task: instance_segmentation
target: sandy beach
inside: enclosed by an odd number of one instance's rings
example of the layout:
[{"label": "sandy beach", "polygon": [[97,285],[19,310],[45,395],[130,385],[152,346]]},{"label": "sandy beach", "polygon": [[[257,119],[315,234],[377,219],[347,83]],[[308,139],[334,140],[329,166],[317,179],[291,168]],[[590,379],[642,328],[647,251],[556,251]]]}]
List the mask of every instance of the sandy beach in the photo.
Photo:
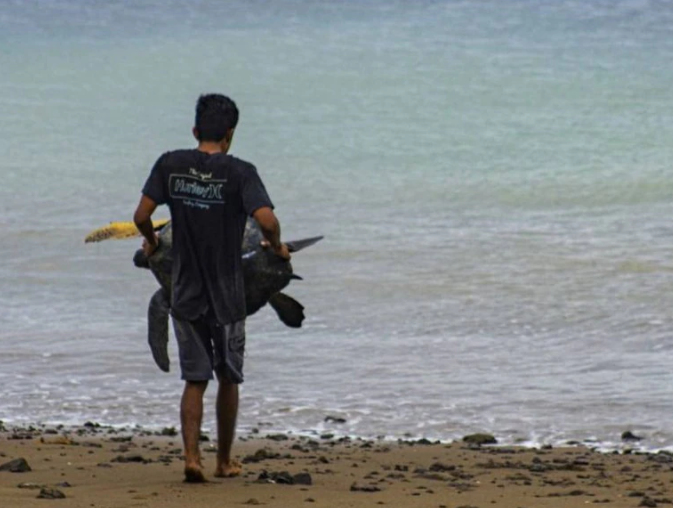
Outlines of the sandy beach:
[{"label": "sandy beach", "polygon": [[88,424],[80,428],[3,428],[0,434],[0,507],[7,508],[58,506],[97,508],[130,507],[196,507],[257,505],[270,507],[307,506],[353,507],[382,505],[399,507],[482,508],[493,506],[510,508],[565,507],[601,504],[613,507],[665,506],[673,503],[673,455],[666,453],[602,453],[583,446],[534,449],[469,444],[463,441],[447,444],[425,441],[399,441],[393,442],[338,439],[325,434],[316,439],[282,434],[239,436],[234,452],[244,466],[243,476],[223,480],[212,478],[215,445],[204,435],[202,444],[203,458],[209,482],[195,485],[182,483],[181,441],[172,428],[153,433],[139,429],[119,430]]}]

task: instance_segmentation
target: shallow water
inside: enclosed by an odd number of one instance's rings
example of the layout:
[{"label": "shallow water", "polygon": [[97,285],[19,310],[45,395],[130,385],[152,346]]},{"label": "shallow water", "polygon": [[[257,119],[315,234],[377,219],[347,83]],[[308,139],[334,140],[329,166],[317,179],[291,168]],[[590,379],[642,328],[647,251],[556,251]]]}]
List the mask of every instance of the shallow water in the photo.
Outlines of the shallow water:
[{"label": "shallow water", "polygon": [[[673,276],[671,227],[673,180],[673,69],[673,3],[660,1],[451,1],[283,2],[143,2],[140,7],[118,2],[64,0],[57,2],[9,2],[0,7],[0,147],[3,181],[0,187],[0,420],[18,422],[176,425],[180,384],[177,373],[163,374],[154,366],[146,342],[146,307],[156,285],[150,274],[133,268],[131,258],[139,240],[83,245],[85,233],[111,220],[129,220],[150,167],[161,151],[193,145],[190,136],[194,100],[204,90],[230,93],[242,110],[233,153],[256,164],[275,203],[287,239],[325,234],[326,240],[294,257],[294,268],[306,281],[292,283],[287,292],[305,304],[307,319],[302,330],[285,329],[269,308],[250,319],[240,427],[299,431],[331,430],[365,436],[453,438],[475,431],[490,431],[505,442],[557,442],[569,439],[595,439],[609,447],[628,428],[646,437],[646,448],[673,447],[671,387]],[[345,425],[324,424],[326,414],[346,417]],[[213,428],[213,411],[207,411],[206,426]]]}]

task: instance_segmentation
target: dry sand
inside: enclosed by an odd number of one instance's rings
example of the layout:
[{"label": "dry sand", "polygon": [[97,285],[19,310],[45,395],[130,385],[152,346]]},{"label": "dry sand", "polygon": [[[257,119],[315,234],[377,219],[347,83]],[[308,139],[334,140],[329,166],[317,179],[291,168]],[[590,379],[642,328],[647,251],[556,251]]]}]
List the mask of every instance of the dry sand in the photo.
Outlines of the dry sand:
[{"label": "dry sand", "polygon": [[[244,463],[244,474],[237,478],[220,480],[211,477],[215,462],[214,447],[210,442],[203,441],[203,458],[210,482],[203,484],[182,483],[182,462],[179,436],[154,435],[137,429],[129,432],[84,426],[79,429],[7,429],[0,432],[0,467],[13,459],[24,458],[32,470],[27,472],[0,471],[0,508],[18,508],[54,506],[91,508],[134,507],[180,507],[190,508],[236,506],[294,507],[341,507],[380,506],[430,508],[505,507],[510,508],[575,507],[597,504],[613,507],[668,506],[673,498],[673,455],[666,453],[649,454],[601,453],[582,447],[536,449],[490,446],[471,446],[464,443],[393,442],[277,436],[273,439],[257,435],[237,439],[234,452]],[[58,490],[67,497],[58,500],[38,498],[44,487]]]}]

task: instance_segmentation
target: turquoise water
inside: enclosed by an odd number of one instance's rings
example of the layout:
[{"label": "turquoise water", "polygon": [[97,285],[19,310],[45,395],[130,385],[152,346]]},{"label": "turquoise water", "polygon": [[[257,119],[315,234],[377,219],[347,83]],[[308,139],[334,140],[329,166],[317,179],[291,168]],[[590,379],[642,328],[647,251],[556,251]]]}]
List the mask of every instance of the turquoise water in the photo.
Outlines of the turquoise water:
[{"label": "turquoise water", "polygon": [[301,330],[286,329],[267,308],[249,320],[247,372],[240,418],[241,429],[322,430],[327,413],[348,418],[336,431],[367,436],[454,438],[473,431],[490,431],[504,441],[557,442],[566,439],[596,439],[610,447],[626,429],[645,435],[647,447],[673,447],[671,387],[673,275],[671,226],[673,183],[673,3],[648,1],[433,1],[145,2],[132,6],[120,1],[3,2],[0,13],[0,168],[4,179],[0,189],[0,418],[5,421],[175,425],[181,385],[175,372],[165,376],[154,366],[145,342],[145,311],[156,282],[130,264],[139,240],[83,245],[85,233],[110,221],[130,219],[149,168],[163,150],[193,145],[190,132],[196,96],[209,90],[231,94],[242,110],[232,152],[256,164],[277,207],[286,239],[325,234],[325,241],[294,257],[295,270],[305,278],[287,290],[306,305],[307,321]]}]

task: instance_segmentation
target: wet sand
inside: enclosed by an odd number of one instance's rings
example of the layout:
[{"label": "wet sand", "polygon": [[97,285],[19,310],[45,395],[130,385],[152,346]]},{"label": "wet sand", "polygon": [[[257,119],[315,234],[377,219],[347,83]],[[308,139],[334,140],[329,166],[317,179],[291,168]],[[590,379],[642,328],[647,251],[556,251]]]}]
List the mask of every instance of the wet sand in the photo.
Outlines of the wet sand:
[{"label": "wet sand", "polygon": [[[484,508],[493,506],[511,508],[574,507],[597,503],[612,507],[669,506],[673,501],[673,455],[666,453],[601,453],[582,446],[538,449],[471,445],[461,441],[448,444],[414,441],[389,442],[277,435],[269,436],[254,435],[238,437],[234,453],[244,466],[243,475],[232,479],[215,479],[212,474],[215,465],[214,444],[204,438],[202,449],[208,484],[184,484],[180,438],[167,428],[162,435],[137,429],[122,431],[91,426],[74,429],[0,429],[0,466],[23,457],[32,471],[24,472],[0,471],[0,508],[60,506],[89,508],[254,506],[283,507],[306,506],[344,507],[377,506],[431,508]],[[66,496],[61,500],[38,498],[50,494],[52,488]]]}]

